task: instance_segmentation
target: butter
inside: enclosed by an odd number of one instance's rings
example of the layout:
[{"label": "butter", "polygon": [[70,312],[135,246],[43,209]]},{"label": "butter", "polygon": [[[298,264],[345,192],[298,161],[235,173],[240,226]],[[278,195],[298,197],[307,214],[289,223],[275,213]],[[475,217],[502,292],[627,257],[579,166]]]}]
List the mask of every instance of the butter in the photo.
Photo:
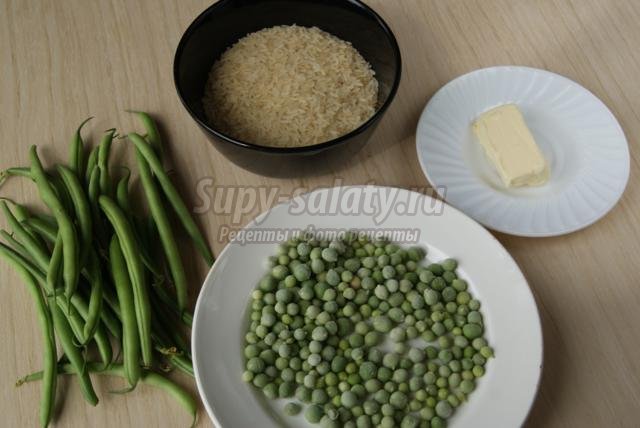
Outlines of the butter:
[{"label": "butter", "polygon": [[472,125],[473,132],[485,153],[496,169],[506,187],[537,186],[546,183],[549,176],[548,166],[540,150],[527,126],[521,113],[517,106],[513,104],[506,104],[490,110],[480,115]]}]

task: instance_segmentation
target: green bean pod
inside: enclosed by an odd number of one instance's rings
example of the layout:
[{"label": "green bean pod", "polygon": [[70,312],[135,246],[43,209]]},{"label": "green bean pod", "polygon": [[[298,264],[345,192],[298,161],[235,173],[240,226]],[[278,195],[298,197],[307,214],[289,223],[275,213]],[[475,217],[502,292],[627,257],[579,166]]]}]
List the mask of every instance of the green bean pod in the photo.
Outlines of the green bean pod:
[{"label": "green bean pod", "polygon": [[30,170],[28,167],[11,167],[0,172],[0,184],[8,177],[13,176],[17,176],[31,179],[32,178]]},{"label": "green bean pod", "polygon": [[190,237],[194,242],[198,250],[209,265],[213,264],[214,259],[206,241],[199,229],[180,195],[164,170],[158,158],[152,149],[141,136],[135,133],[129,133],[129,138],[144,157],[158,180],[167,198],[174,209],[180,221]]},{"label": "green bean pod", "polygon": [[63,242],[63,277],[65,285],[65,294],[69,299],[74,293],[77,286],[80,270],[78,264],[78,243],[74,224],[58,198],[55,194],[47,178],[37,154],[36,147],[32,146],[30,150],[31,164],[31,170],[42,198],[44,202],[51,210],[56,219]]},{"label": "green bean pod", "polygon": [[186,309],[188,299],[187,284],[187,280],[184,268],[173,232],[166,212],[164,209],[160,193],[157,188],[148,164],[140,151],[136,149],[136,158],[140,177],[152,216],[157,228],[164,251],[168,262],[171,275],[175,287],[179,311],[182,312]]},{"label": "green bean pod", "polygon": [[76,173],[78,177],[84,177],[84,143],[82,139],[81,132],[82,129],[85,124],[90,121],[93,117],[87,117],[78,127],[72,138],[70,146],[70,159],[69,164],[71,169]]},{"label": "green bean pod", "polygon": [[126,263],[127,268],[132,285],[134,298],[134,302],[142,355],[142,359],[145,366],[151,366],[153,358],[152,353],[151,334],[151,311],[146,283],[144,266],[141,259],[139,246],[137,242],[134,238],[132,227],[125,214],[111,198],[103,195],[99,199],[99,204],[114,229],[119,241]]},{"label": "green bean pod", "polygon": [[[103,309],[100,314],[100,317],[102,322],[112,336],[121,341],[123,337],[122,327],[121,322],[117,314],[113,314],[116,312],[109,306],[103,305]],[[103,296],[107,290],[107,289],[103,290]]]},{"label": "green bean pod", "polygon": [[160,277],[163,275],[162,270],[158,264],[158,261],[149,255],[148,247],[142,239],[138,225],[136,222],[136,218],[133,216],[129,196],[128,187],[130,176],[130,172],[127,168],[127,174],[119,180],[116,190],[116,201],[127,217],[131,222],[135,238],[140,243],[141,254],[142,260],[144,264],[151,272],[156,277]]},{"label": "green bean pod", "polygon": [[58,234],[54,245],[48,267],[46,273],[46,282],[49,289],[55,292],[56,286],[59,280],[59,276],[62,266],[62,255],[63,257],[62,248],[62,238],[60,234]]},{"label": "green bean pod", "polygon": [[29,253],[39,268],[46,272],[49,262],[49,258],[46,250],[33,236],[29,234],[20,222],[15,217],[4,200],[0,201],[0,206],[8,223],[16,237],[18,242],[20,242]]},{"label": "green bean pod", "polygon": [[[105,367],[111,363],[113,359],[113,352],[109,338],[103,323],[98,323],[93,338],[95,342],[102,361]],[[82,318],[86,322],[89,316],[89,307],[77,293],[72,299],[72,302],[77,312]]]},{"label": "green bean pod", "polygon": [[98,404],[98,399],[96,395],[87,370],[85,365],[85,361],[81,351],[75,345],[73,339],[73,334],[67,320],[55,301],[53,297],[49,297],[50,302],[49,307],[52,316],[54,328],[65,354],[69,360],[73,368],[74,372],[78,374],[78,378],[83,395],[86,401],[94,406]]},{"label": "green bean pod", "polygon": [[145,129],[146,133],[146,139],[154,150],[159,160],[162,161],[164,154],[164,148],[162,142],[161,136],[156,123],[151,117],[148,113],[141,111],[131,111],[136,114],[142,123]]},{"label": "green bean pod", "polygon": [[28,230],[36,233],[44,239],[50,243],[54,243],[56,239],[57,233],[57,228],[43,219],[38,217],[30,217],[23,222],[24,227]]},{"label": "green bean pod", "polygon": [[178,307],[175,301],[168,293],[162,285],[155,285],[151,287],[153,292],[157,295],[160,300],[173,312],[180,317],[181,321],[186,325],[191,328],[193,320],[193,315],[187,310],[179,311]]},{"label": "green bean pod", "polygon": [[[197,403],[186,391],[176,384],[162,375],[152,372],[144,372],[141,378],[142,383],[162,389],[169,394],[181,405],[187,410],[193,419],[192,426],[195,425],[197,418]],[[87,371],[101,375],[108,375],[126,378],[123,365],[118,364],[113,364],[106,369],[100,364],[93,362],[87,363]],[[30,374],[18,380],[17,385],[21,385],[25,383],[43,379],[43,372],[39,371]],[[70,364],[58,364],[58,374],[76,374],[74,367]]]},{"label": "green bean pod", "polygon": [[[13,213],[16,219],[22,224],[31,217],[31,215],[26,207],[11,200],[6,198],[0,198],[5,200],[11,202],[13,209]],[[38,234],[33,232],[26,228],[25,227],[26,232],[30,234],[38,243],[42,247],[46,247],[46,243],[38,236]]]},{"label": "green bean pod", "polygon": [[98,258],[94,250],[90,250],[88,258],[87,274],[86,276],[91,286],[91,290],[88,311],[85,321],[84,330],[85,343],[91,340],[99,323],[102,310],[103,292],[103,280]]},{"label": "green bean pod", "polygon": [[140,355],[140,342],[137,325],[134,298],[125,260],[117,237],[113,237],[110,244],[109,250],[111,271],[117,294],[122,322],[123,328],[123,357],[124,371],[127,379],[131,387],[136,386],[141,375],[141,371],[139,363]]},{"label": "green bean pod", "polygon": [[129,169],[126,169],[126,174],[118,181],[116,189],[116,200],[121,209],[129,216],[132,212],[129,199],[129,194],[128,190],[131,173]]},{"label": "green bean pod", "polygon": [[32,263],[34,263],[34,260],[28,250],[10,234],[5,230],[0,230],[0,236],[5,240],[7,245],[14,251],[27,260]]},{"label": "green bean pod", "polygon": [[115,129],[111,129],[106,132],[101,141],[99,147],[97,164],[100,169],[100,175],[99,182],[101,194],[111,196],[112,192],[108,163],[111,145],[115,133]]},{"label": "green bean pod", "polygon": [[[55,397],[57,381],[57,356],[55,340],[51,316],[47,307],[46,303],[34,278],[24,266],[10,257],[6,257],[5,252],[0,252],[18,273],[22,278],[28,289],[36,305],[38,318],[41,329],[44,344],[43,369],[42,375],[43,381],[40,406],[40,423],[42,427],[47,427],[52,417],[55,402]],[[54,301],[53,306],[57,306]]]},{"label": "green bean pod", "polygon": [[[18,263],[32,275],[44,289],[48,296],[54,296],[53,289],[49,289],[47,283],[44,273],[33,264],[28,261],[10,248],[0,242],[0,252],[5,259],[10,259],[12,263]],[[56,295],[56,302],[68,319],[73,332],[78,342],[83,342],[83,321],[77,311],[75,305],[69,305],[65,297],[61,295]],[[72,303],[78,303],[74,301],[80,297],[75,296],[71,299]]]},{"label": "green bean pod", "polygon": [[154,330],[163,333],[156,338],[161,340],[158,343],[164,347],[171,346],[175,346],[180,352],[189,357],[191,352],[190,345],[184,338],[182,333],[179,329],[180,324],[175,323],[172,315],[155,293],[150,294],[153,311]]},{"label": "green bean pod", "polygon": [[[26,222],[26,226],[30,227],[35,231],[39,232],[46,239],[51,243],[55,242],[57,234],[57,230],[56,227],[39,218],[33,217]],[[121,327],[119,321],[112,315],[111,311],[104,307],[100,312],[100,318],[110,333],[118,339],[121,339],[122,335]],[[76,306],[80,304],[86,305],[81,297],[74,295],[70,301]],[[81,335],[77,337],[80,342],[84,342],[84,340],[80,339]],[[108,291],[103,288],[103,295]],[[86,270],[82,273],[87,277]],[[81,333],[85,328],[80,328]],[[77,328],[74,328],[74,332],[76,332]],[[74,327],[73,322],[71,327]]]},{"label": "green bean pod", "polygon": [[93,171],[97,164],[99,146],[94,146],[89,153],[87,160],[85,169],[84,174],[84,179],[87,186],[88,186],[90,181],[91,175]]},{"label": "green bean pod", "polygon": [[76,173],[72,170],[62,165],[58,165],[58,171],[67,190],[70,196],[75,212],[79,229],[81,242],[80,248],[82,256],[80,260],[85,260],[91,246],[92,238],[92,217],[89,202]]},{"label": "green bean pod", "polygon": [[[192,426],[195,425],[197,418],[197,403],[186,391],[169,379],[159,374],[152,372],[146,372],[142,378],[143,383],[162,389],[170,395],[180,404],[185,408],[192,418]],[[115,374],[121,373],[121,370],[117,367],[111,367],[107,372]]]}]

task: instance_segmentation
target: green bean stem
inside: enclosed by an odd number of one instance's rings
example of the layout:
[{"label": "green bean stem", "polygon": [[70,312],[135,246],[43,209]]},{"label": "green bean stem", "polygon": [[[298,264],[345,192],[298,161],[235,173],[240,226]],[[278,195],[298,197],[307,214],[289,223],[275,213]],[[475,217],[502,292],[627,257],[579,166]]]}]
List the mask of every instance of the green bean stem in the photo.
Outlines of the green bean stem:
[{"label": "green bean stem", "polygon": [[59,230],[61,234],[63,242],[63,277],[65,285],[65,294],[69,299],[74,293],[77,286],[80,270],[78,264],[78,249],[76,233],[74,225],[71,219],[58,198],[55,194],[46,176],[41,163],[38,157],[36,147],[32,145],[30,150],[31,164],[31,170],[44,203],[50,208],[57,221]]},{"label": "green bean stem", "polygon": [[141,136],[135,133],[129,133],[129,138],[144,157],[153,172],[157,178],[167,198],[175,210],[180,221],[190,237],[205,260],[209,265],[213,264],[214,259],[206,241],[199,229],[180,195],[164,170],[158,158],[155,154],[152,149]]},{"label": "green bean stem", "polygon": [[7,257],[5,252],[0,252],[18,273],[22,278],[28,289],[36,305],[37,312],[39,323],[41,328],[44,345],[43,366],[42,377],[44,380],[42,387],[42,396],[40,404],[40,426],[47,427],[52,417],[55,398],[57,379],[57,355],[52,320],[48,309],[46,303],[34,278],[24,266],[11,257]]},{"label": "green bean stem", "polygon": [[136,149],[136,157],[141,181],[145,192],[152,217],[155,222],[166,257],[176,291],[179,312],[185,311],[188,299],[187,286],[187,280],[184,268],[172,229],[167,215],[163,205],[160,193],[157,188],[148,164],[138,149]]},{"label": "green bean stem", "polygon": [[151,366],[152,362],[151,327],[151,311],[150,307],[144,268],[140,254],[140,250],[137,242],[133,237],[133,233],[131,225],[123,212],[113,200],[106,196],[102,195],[99,199],[100,206],[114,229],[119,241],[125,260],[130,279],[132,284],[136,317],[140,339],[143,363],[147,366]]},{"label": "green bean stem", "polygon": [[135,306],[131,283],[128,274],[125,260],[117,237],[113,237],[110,244],[109,250],[111,270],[112,275],[117,294],[122,322],[123,330],[123,362],[125,375],[131,387],[135,387],[141,375],[139,363],[140,353],[140,341],[137,327]]}]

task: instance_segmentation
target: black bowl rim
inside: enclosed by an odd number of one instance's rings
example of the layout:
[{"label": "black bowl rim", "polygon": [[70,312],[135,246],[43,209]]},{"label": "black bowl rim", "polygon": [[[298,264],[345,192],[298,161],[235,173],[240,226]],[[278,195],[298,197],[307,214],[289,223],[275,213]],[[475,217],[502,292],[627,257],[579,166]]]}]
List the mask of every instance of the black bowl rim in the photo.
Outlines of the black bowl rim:
[{"label": "black bowl rim", "polygon": [[221,140],[239,147],[262,152],[287,154],[292,153],[312,153],[336,146],[349,140],[353,137],[361,133],[378,121],[387,109],[395,97],[401,80],[402,68],[401,52],[395,36],[390,27],[375,10],[359,0],[341,0],[348,3],[356,5],[372,16],[383,30],[391,44],[395,57],[396,74],[392,87],[386,100],[369,119],[347,134],[331,140],[313,145],[297,147],[280,147],[264,146],[243,141],[230,136],[214,129],[207,123],[199,118],[184,98],[178,80],[178,63],[183,52],[186,41],[206,17],[216,9],[233,0],[220,0],[207,8],[196,17],[184,32],[176,49],[173,66],[174,86],[183,105],[190,115],[201,127]]}]

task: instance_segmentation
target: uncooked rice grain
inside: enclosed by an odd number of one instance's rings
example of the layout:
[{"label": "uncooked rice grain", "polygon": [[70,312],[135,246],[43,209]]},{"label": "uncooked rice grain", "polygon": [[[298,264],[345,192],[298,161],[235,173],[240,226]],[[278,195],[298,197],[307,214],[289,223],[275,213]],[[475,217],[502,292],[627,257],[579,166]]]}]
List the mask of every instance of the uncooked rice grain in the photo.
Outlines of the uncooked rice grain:
[{"label": "uncooked rice grain", "polygon": [[371,67],[351,44],[315,27],[310,28],[292,25],[267,28],[245,36],[227,50],[213,66],[206,85],[203,102],[205,111],[214,128],[236,139],[264,146],[291,147],[314,145],[342,136],[357,128],[374,114],[377,102],[378,84]]}]

